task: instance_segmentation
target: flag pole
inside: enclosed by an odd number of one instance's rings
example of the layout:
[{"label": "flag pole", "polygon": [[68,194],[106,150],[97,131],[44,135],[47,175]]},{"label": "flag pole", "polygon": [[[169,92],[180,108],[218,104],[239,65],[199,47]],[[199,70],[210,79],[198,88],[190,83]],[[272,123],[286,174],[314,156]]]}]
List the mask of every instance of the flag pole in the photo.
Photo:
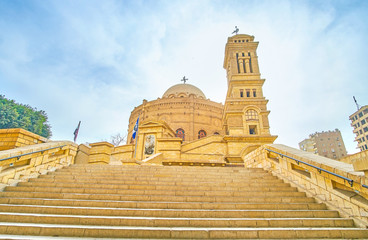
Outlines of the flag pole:
[{"label": "flag pole", "polygon": [[78,125],[74,132],[74,143],[76,143],[77,137],[78,135],[81,122],[80,120],[78,124]]},{"label": "flag pole", "polygon": [[[138,125],[139,127],[139,122],[140,114],[139,114],[136,125],[137,125],[136,135],[135,139],[135,143],[134,156],[134,160],[136,157],[136,151],[137,147],[138,137],[139,128]],[[134,129],[133,130],[134,132]]]},{"label": "flag pole", "polygon": [[134,156],[134,160],[136,157],[136,153],[138,138],[138,134],[136,138],[135,141],[136,139],[135,144]]}]

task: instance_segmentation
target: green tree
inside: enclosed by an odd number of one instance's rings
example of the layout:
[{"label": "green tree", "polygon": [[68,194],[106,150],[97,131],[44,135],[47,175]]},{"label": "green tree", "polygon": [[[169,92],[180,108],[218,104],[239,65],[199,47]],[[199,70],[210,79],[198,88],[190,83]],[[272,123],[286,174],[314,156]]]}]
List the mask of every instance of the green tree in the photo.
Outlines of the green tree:
[{"label": "green tree", "polygon": [[12,100],[6,99],[4,95],[0,95],[0,129],[9,128],[22,128],[29,131],[47,138],[50,138],[52,134],[51,131],[51,126],[47,123],[48,119],[46,112],[42,110],[38,111],[38,110],[28,105],[19,104]]}]

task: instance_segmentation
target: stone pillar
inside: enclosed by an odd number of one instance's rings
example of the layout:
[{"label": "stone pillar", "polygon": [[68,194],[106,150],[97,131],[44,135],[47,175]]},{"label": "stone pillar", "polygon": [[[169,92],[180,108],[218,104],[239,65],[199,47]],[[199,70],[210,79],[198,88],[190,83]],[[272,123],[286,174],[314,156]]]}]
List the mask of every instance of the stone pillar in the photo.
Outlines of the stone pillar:
[{"label": "stone pillar", "polygon": [[91,146],[89,158],[88,164],[109,164],[112,151],[113,151],[114,145],[108,142],[96,142],[98,143],[93,143],[89,145]]}]

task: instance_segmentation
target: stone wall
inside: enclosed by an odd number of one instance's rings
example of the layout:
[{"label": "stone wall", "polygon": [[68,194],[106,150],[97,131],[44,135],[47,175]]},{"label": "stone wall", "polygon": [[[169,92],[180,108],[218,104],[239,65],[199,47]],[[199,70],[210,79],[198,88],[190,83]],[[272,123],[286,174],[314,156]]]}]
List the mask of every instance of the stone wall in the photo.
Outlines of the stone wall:
[{"label": "stone wall", "polygon": [[[275,175],[287,182],[296,187],[301,191],[306,192],[308,196],[314,197],[317,201],[325,203],[331,209],[338,210],[343,217],[352,217],[357,225],[367,227],[368,225],[368,178],[365,177],[363,172],[354,171],[353,165],[341,162],[279,144],[272,144],[263,146],[243,157],[246,167],[260,167],[269,170]],[[330,173],[318,170],[316,167],[329,171]],[[309,166],[307,164],[315,166],[315,167]]]},{"label": "stone wall", "polygon": [[12,129],[0,129],[0,151],[9,149],[13,149],[18,147],[36,144],[48,142],[48,139],[33,133],[20,128],[14,128]]},{"label": "stone wall", "polygon": [[77,149],[77,145],[68,141],[62,141],[56,142],[43,143],[39,144],[20,147],[8,150],[0,151],[0,185],[2,189],[6,186],[10,185],[14,185],[20,181],[25,181],[30,178],[34,178],[53,170],[67,166],[74,163],[74,161]]},{"label": "stone wall", "polygon": [[129,145],[116,146],[113,151],[111,155],[111,156],[115,161],[119,161],[123,164],[134,164],[136,163],[134,159],[134,146],[133,144],[129,144]]},{"label": "stone wall", "polygon": [[349,155],[343,158],[339,159],[339,161],[346,163],[352,164],[355,161],[362,159],[368,159],[368,150],[366,150],[353,154]]},{"label": "stone wall", "polygon": [[192,95],[188,97],[159,98],[152,101],[143,101],[143,103],[132,111],[129,121],[127,143],[131,143],[132,133],[138,117],[140,115],[140,122],[147,121],[164,121],[175,131],[180,128],[184,130],[185,134],[185,138],[184,141],[192,141],[198,138],[198,132],[201,130],[205,130],[208,137],[217,133],[223,135],[222,124],[223,105],[212,101],[208,99],[203,99],[197,98]]}]

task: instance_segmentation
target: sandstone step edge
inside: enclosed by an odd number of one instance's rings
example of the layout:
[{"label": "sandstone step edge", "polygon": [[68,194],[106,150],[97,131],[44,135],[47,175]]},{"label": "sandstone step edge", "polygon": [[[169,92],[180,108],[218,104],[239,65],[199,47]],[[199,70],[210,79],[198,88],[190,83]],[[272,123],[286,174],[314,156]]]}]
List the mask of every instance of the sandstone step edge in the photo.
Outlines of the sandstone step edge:
[{"label": "sandstone step edge", "polygon": [[282,238],[287,239],[317,238],[323,237],[332,238],[368,238],[368,229],[352,228],[267,228],[218,228],[200,227],[196,228],[192,227],[136,227],[114,226],[79,225],[44,224],[18,223],[14,223],[0,222],[0,234],[13,234],[22,230],[26,231],[28,235],[34,235],[53,236],[61,233],[76,237],[94,237],[103,235],[114,238],[119,237],[124,237],[133,238],[131,237],[145,238],[149,237],[156,238],[240,238],[246,239],[263,238]]},{"label": "sandstone step edge", "polygon": [[[277,216],[280,218],[290,218],[283,215],[302,217],[295,214],[308,215],[309,217],[303,217],[306,218],[323,218],[322,215],[327,215],[331,218],[338,218],[339,216],[338,212],[334,210],[322,210],[304,209],[300,210],[276,209],[184,209],[186,208],[180,209],[169,208],[165,209],[155,208],[126,208],[118,207],[84,206],[73,205],[71,206],[48,205],[4,204],[0,204],[0,208],[5,206],[7,211],[12,210],[11,212],[19,212],[15,210],[18,208],[23,211],[28,208],[33,211],[29,211],[26,213],[34,213],[38,212],[37,209],[42,209],[42,213],[48,212],[54,212],[49,214],[59,214],[64,211],[57,211],[60,210],[70,210],[75,215],[81,215],[85,214],[85,210],[89,210],[89,214],[92,216],[99,216],[102,211],[108,212],[110,215],[115,216],[132,216],[127,214],[137,213],[141,212],[141,216],[150,216],[150,214],[154,214],[166,217],[174,215],[176,217],[180,214],[185,215],[185,214],[210,215],[216,215],[216,218],[229,218],[229,215],[237,214],[237,216],[262,215],[266,215],[270,218]],[[91,212],[98,213],[98,214],[92,214]],[[111,215],[112,211],[115,215]],[[263,216],[259,218],[265,217]]]}]

